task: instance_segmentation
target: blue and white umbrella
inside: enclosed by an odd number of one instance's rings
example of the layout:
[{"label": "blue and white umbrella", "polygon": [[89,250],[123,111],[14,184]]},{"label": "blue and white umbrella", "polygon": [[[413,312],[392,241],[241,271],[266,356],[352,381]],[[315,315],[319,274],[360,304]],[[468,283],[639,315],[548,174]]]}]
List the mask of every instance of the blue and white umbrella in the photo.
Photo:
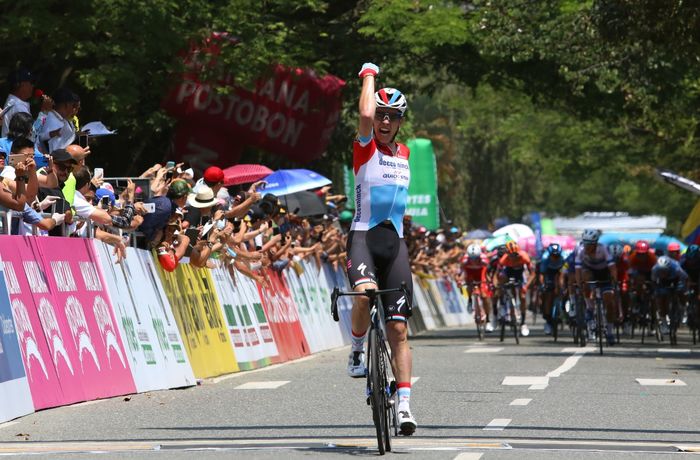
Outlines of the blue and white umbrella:
[{"label": "blue and white umbrella", "polygon": [[272,193],[279,196],[322,187],[332,183],[329,179],[315,172],[304,169],[280,169],[271,174],[264,179],[268,183],[262,192],[265,194]]}]

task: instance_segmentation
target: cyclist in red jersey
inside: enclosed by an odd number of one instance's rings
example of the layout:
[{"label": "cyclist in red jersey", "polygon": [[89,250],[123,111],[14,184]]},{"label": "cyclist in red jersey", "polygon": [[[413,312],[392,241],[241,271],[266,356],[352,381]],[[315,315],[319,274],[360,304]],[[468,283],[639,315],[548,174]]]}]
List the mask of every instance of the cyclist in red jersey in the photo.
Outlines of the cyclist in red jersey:
[{"label": "cyclist in red jersey", "polygon": [[637,295],[641,295],[643,287],[645,282],[651,282],[651,272],[653,267],[657,261],[657,256],[650,250],[649,243],[644,240],[638,240],[634,248],[629,257],[629,276],[635,292]]},{"label": "cyclist in red jersey", "polygon": [[461,261],[465,284],[466,284],[469,296],[475,295],[480,297],[484,308],[484,316],[481,321],[486,323],[485,328],[486,332],[493,332],[493,325],[488,321],[490,310],[490,302],[492,293],[487,282],[487,272],[489,261],[482,252],[481,247],[476,244],[470,244],[467,249],[467,254]]},{"label": "cyclist in red jersey", "polygon": [[615,263],[617,272],[617,280],[620,297],[619,298],[620,302],[619,309],[622,313],[624,322],[623,327],[624,333],[627,335],[631,333],[631,325],[627,320],[629,316],[630,301],[629,296],[629,256],[625,253],[624,248],[621,244],[613,244],[609,246],[609,251]]},{"label": "cyclist in red jersey", "polygon": [[[525,300],[525,296],[527,289],[534,277],[534,271],[530,257],[526,252],[521,250],[516,242],[510,241],[506,243],[506,253],[500,258],[498,263],[499,269],[499,285],[506,283],[508,279],[512,278],[521,283],[521,288],[519,293],[521,314],[521,335],[525,337],[529,335],[529,329],[525,322],[526,318],[527,306]],[[529,275],[527,280],[524,275],[526,269]]]}]

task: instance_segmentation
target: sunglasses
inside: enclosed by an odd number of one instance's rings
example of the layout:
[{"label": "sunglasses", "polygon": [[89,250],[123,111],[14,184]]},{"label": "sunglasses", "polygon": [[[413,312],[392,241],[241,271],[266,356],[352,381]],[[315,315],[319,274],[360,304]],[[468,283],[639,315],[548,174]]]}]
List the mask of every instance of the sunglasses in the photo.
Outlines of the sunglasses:
[{"label": "sunglasses", "polygon": [[401,119],[402,117],[402,113],[392,112],[380,111],[376,111],[375,114],[375,120],[380,121],[384,121],[387,117],[391,121],[396,121]]},{"label": "sunglasses", "polygon": [[63,170],[63,171],[72,169],[73,165],[73,164],[58,163],[54,163],[54,165],[58,168],[56,169]]}]

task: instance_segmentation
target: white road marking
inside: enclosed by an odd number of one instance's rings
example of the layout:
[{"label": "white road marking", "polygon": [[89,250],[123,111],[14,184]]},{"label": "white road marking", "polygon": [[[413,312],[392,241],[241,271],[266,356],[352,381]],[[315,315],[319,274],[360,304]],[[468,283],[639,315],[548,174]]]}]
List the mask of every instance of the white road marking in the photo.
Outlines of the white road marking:
[{"label": "white road marking", "polygon": [[19,421],[8,421],[10,422],[2,423],[0,425],[0,429],[9,427],[15,425],[19,423]]},{"label": "white road marking", "polygon": [[468,348],[463,352],[466,353],[496,353],[501,351],[505,348],[501,347],[477,347],[473,348]]},{"label": "white road marking", "polygon": [[523,385],[548,385],[549,381],[549,377],[545,376],[506,376],[502,382],[502,385],[514,386]]},{"label": "white road marking", "polygon": [[575,366],[582,356],[590,350],[588,349],[584,349],[582,350],[578,350],[571,356],[566,359],[563,364],[556,369],[548,373],[546,377],[558,377],[562,374],[570,370]]},{"label": "white road marking", "polygon": [[543,390],[547,388],[548,384],[535,384],[528,387],[529,390]]},{"label": "white road marking", "polygon": [[673,354],[677,353],[682,354],[687,354],[691,353],[691,349],[675,349],[669,348],[667,349],[662,348],[655,350],[659,353],[669,353]]},{"label": "white road marking", "polygon": [[411,380],[411,385],[413,385],[421,378],[419,377],[412,377]]},{"label": "white road marking", "polygon": [[686,386],[686,383],[679,379],[649,379],[637,378],[636,380],[640,385],[645,386]]},{"label": "white road marking", "polygon": [[494,430],[492,431],[502,430],[513,420],[511,419],[493,419],[487,426],[482,429],[485,430]]},{"label": "white road marking", "polygon": [[245,390],[252,389],[276,389],[290,382],[288,381],[255,381],[253,382],[249,382],[235,387],[235,389]]},{"label": "white road marking", "polygon": [[459,454],[452,460],[478,460],[484,455],[481,453],[464,452]]},{"label": "white road marking", "polygon": [[[597,350],[597,348],[593,347],[583,347],[585,348],[577,347],[566,347],[561,350],[562,353],[569,353],[584,352],[582,353],[591,352]],[[615,348],[616,351],[619,348]]]},{"label": "white road marking", "polygon": [[512,401],[509,405],[514,406],[527,406],[532,400],[533,399],[525,398],[519,398],[521,399],[516,399]]}]

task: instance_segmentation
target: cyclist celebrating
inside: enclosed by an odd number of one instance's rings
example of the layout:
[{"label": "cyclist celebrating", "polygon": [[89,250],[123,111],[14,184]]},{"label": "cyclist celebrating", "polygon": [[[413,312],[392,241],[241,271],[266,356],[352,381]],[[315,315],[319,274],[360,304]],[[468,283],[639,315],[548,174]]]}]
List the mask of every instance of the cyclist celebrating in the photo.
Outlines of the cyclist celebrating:
[{"label": "cyclist celebrating", "polygon": [[[354,290],[399,288],[404,282],[412,296],[412,280],[407,248],[403,236],[403,221],[410,179],[409,150],[405,145],[395,142],[407,105],[405,96],[395,88],[384,88],[375,92],[375,80],[380,70],[374,63],[364,63],[359,74],[362,84],[359,106],[359,128],[353,147],[353,165],[355,181],[355,214],[347,241],[347,274]],[[382,295],[387,337],[391,350],[392,370],[397,382],[398,404],[398,423],[403,435],[412,435],[417,425],[409,407],[411,388],[412,357],[408,342],[407,320],[411,315],[411,299],[407,299],[401,292]],[[348,374],[353,377],[365,377],[364,345],[365,337],[371,319],[366,296],[356,296],[352,311],[352,348],[348,365]]]},{"label": "cyclist celebrating", "polygon": [[487,283],[486,274],[488,266],[488,261],[482,253],[481,247],[476,244],[470,244],[467,249],[467,254],[462,260],[462,271],[464,274],[464,280],[470,297],[473,295],[480,297],[483,308],[483,317],[478,318],[478,322],[482,323],[486,322],[485,327],[485,332],[492,332],[494,329],[491,323],[488,321],[490,309],[490,299],[492,295]]},{"label": "cyclist celebrating", "polygon": [[553,327],[557,327],[557,324],[553,324],[551,312],[555,298],[561,295],[561,271],[566,260],[562,257],[562,249],[560,245],[556,243],[552,243],[547,248],[543,255],[540,265],[539,275],[540,279],[540,284],[543,290],[542,300],[543,310],[543,317],[546,321],[544,331],[546,335],[551,335]]},{"label": "cyclist celebrating", "polygon": [[657,310],[660,314],[662,334],[668,334],[669,330],[667,319],[669,311],[669,303],[672,292],[675,290],[679,298],[679,305],[684,303],[683,295],[688,277],[686,273],[681,267],[679,263],[670,257],[662,255],[652,269],[651,278],[655,296]]},{"label": "cyclist celebrating", "polygon": [[[515,241],[508,241],[505,246],[507,252],[499,259],[499,266],[500,270],[499,277],[499,284],[505,284],[510,278],[514,279],[522,285],[519,293],[521,314],[521,335],[525,337],[529,336],[529,329],[525,322],[526,318],[527,306],[525,302],[525,294],[534,276],[534,270],[529,256],[526,252],[521,250]],[[525,280],[524,272],[527,268],[529,275],[529,279]]]},{"label": "cyclist celebrating", "polygon": [[583,290],[589,312],[593,309],[593,291],[585,281],[599,281],[598,287],[601,292],[606,312],[607,323],[606,328],[606,336],[609,345],[613,345],[615,341],[613,333],[613,323],[618,319],[612,282],[617,279],[617,272],[615,264],[606,247],[598,243],[601,233],[598,229],[585,229],[582,238],[583,246],[579,246],[576,255],[576,281]]}]

